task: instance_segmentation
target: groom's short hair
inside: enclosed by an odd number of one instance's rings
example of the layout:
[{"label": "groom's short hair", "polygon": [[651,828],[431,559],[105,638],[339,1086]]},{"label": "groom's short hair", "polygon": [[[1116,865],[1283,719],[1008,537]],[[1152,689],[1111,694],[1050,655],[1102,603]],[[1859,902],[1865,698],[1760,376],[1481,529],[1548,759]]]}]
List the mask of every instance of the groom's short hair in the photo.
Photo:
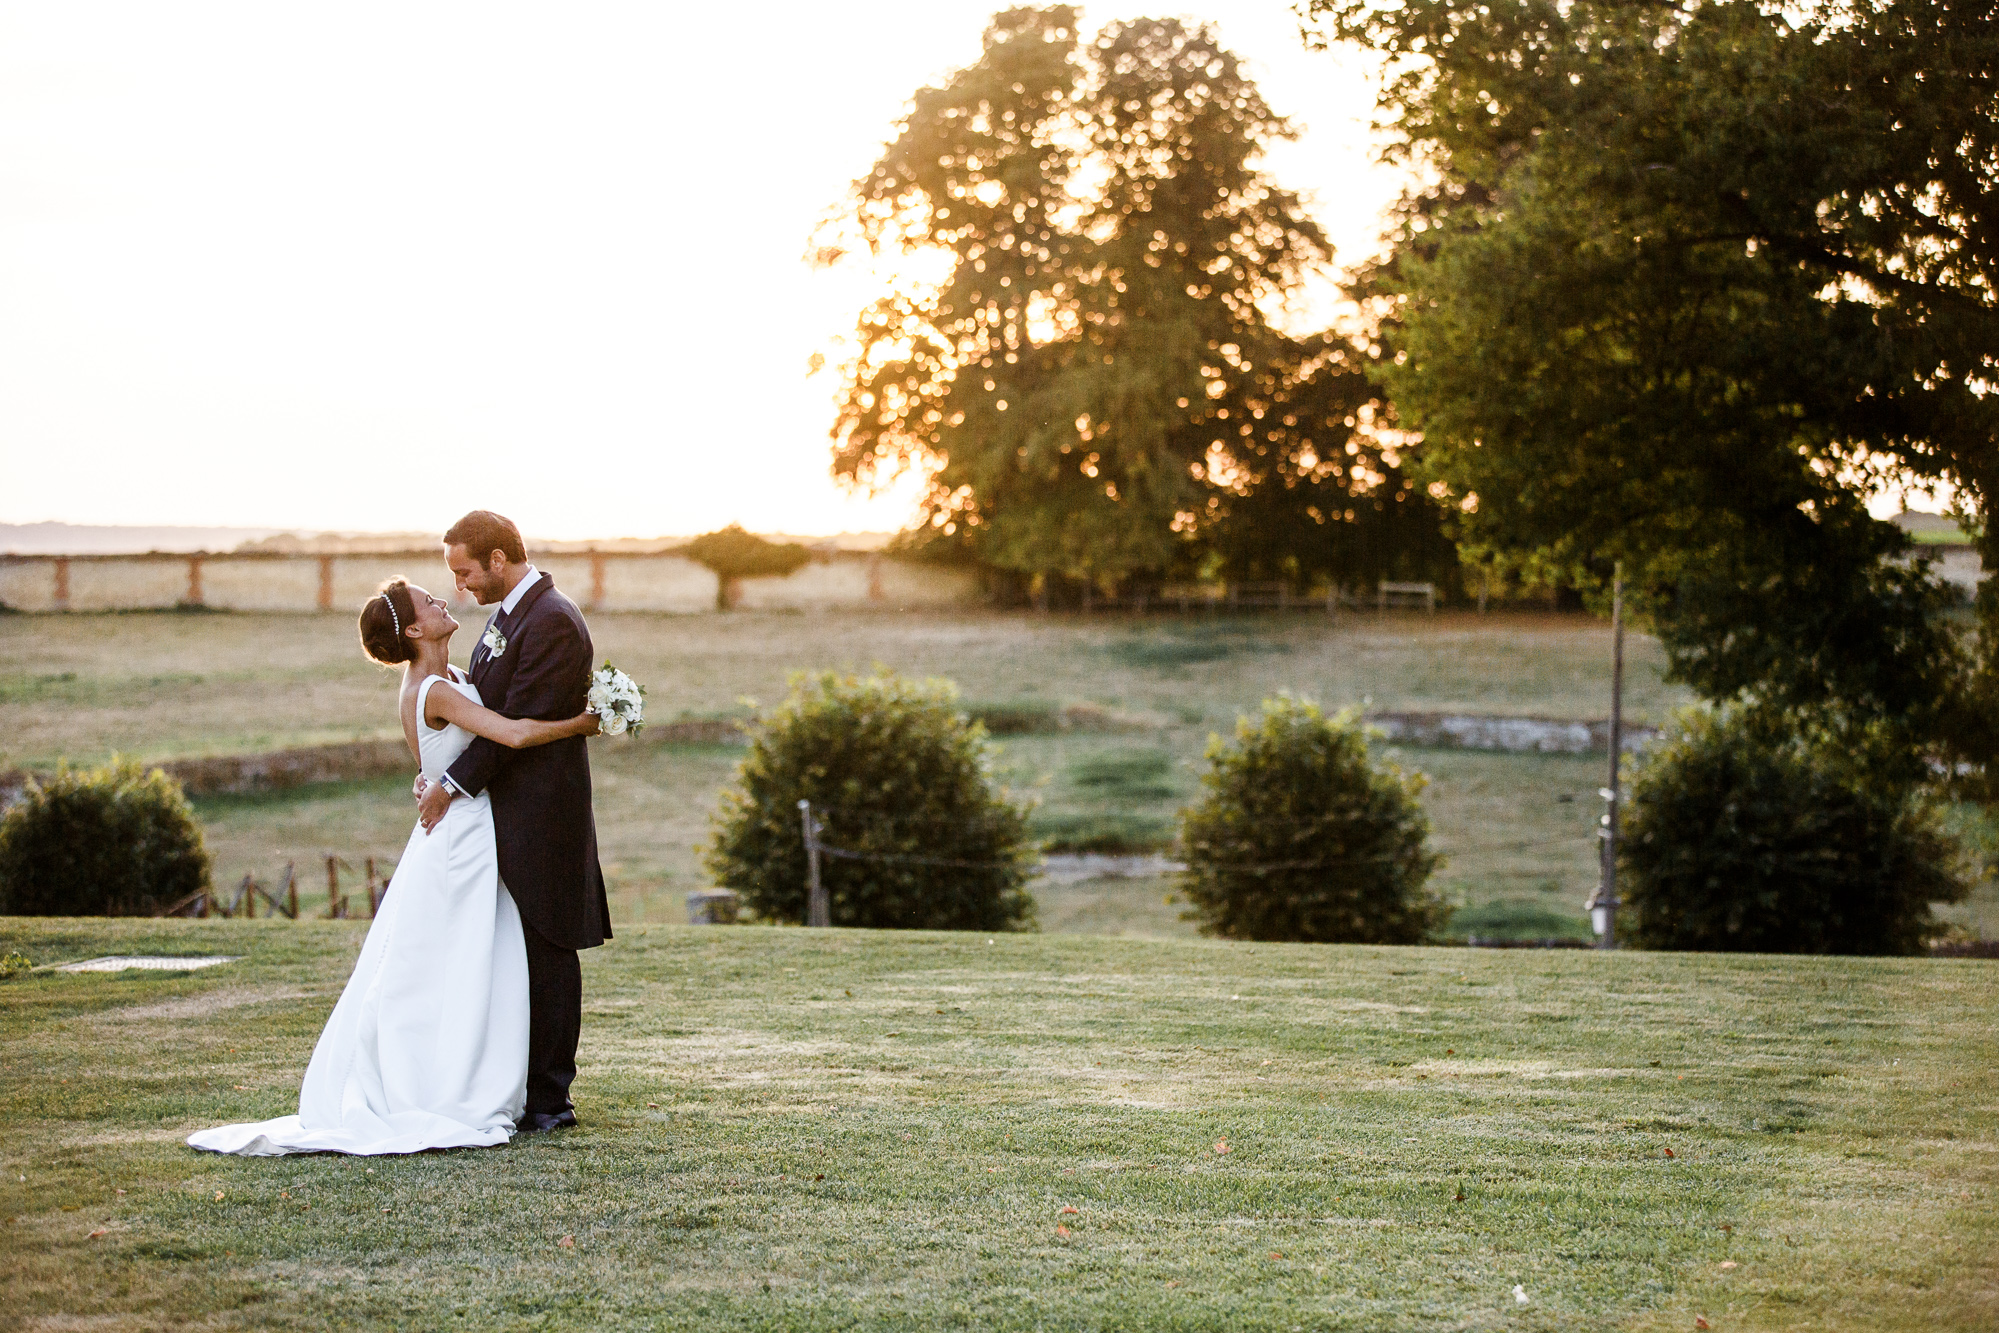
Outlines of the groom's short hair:
[{"label": "groom's short hair", "polygon": [[465,515],[450,527],[444,535],[443,541],[447,546],[462,545],[470,556],[483,565],[489,559],[491,551],[498,550],[513,564],[525,563],[526,557],[525,549],[518,527],[509,519],[490,511],[476,510]]}]

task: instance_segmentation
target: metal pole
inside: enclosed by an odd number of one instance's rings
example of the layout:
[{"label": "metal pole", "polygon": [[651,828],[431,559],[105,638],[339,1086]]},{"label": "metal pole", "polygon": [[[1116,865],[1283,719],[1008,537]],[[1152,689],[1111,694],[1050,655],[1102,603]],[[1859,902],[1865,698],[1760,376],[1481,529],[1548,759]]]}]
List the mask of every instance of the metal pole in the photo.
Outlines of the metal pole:
[{"label": "metal pole", "polygon": [[1607,805],[1601,835],[1601,883],[1594,907],[1598,921],[1598,948],[1615,948],[1616,909],[1619,905],[1616,882],[1616,862],[1620,806],[1621,714],[1623,655],[1623,630],[1621,614],[1621,561],[1614,568],[1613,599],[1613,671],[1609,745],[1609,782],[1602,794]]},{"label": "metal pole", "polygon": [[812,815],[810,801],[802,799],[797,803],[801,814],[808,871],[807,927],[830,927],[830,915],[828,898],[821,880],[819,847],[817,839],[818,827]]}]

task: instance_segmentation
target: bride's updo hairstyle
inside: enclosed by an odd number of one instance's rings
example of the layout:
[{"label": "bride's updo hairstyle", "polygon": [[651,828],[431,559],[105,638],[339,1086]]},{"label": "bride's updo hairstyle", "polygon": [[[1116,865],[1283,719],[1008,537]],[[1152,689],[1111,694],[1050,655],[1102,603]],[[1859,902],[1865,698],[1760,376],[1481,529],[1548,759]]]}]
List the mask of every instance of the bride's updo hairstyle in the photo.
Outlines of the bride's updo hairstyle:
[{"label": "bride's updo hairstyle", "polygon": [[364,653],[372,660],[387,667],[414,661],[414,647],[404,633],[416,618],[413,601],[406,578],[397,577],[383,584],[379,592],[364,605],[359,617],[359,637]]}]

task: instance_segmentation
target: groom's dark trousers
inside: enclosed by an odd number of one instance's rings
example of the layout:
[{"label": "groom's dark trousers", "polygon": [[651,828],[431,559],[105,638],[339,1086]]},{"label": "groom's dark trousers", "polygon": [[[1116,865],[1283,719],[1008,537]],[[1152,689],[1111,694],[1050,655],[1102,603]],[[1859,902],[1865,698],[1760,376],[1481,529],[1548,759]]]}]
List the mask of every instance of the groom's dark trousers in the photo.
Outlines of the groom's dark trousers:
[{"label": "groom's dark trousers", "polygon": [[[587,740],[575,737],[516,751],[477,737],[448,771],[452,783],[468,796],[488,792],[493,808],[500,875],[519,908],[526,935],[531,1007],[526,1112],[551,1116],[569,1110],[581,1016],[581,976],[577,950],[599,946],[612,935],[595,834]],[[592,643],[581,613],[544,572],[526,591],[511,613],[496,613],[492,622],[505,646],[493,652],[490,629],[472,656],[469,674],[487,707],[510,717],[557,721],[584,711],[593,659]]]}]

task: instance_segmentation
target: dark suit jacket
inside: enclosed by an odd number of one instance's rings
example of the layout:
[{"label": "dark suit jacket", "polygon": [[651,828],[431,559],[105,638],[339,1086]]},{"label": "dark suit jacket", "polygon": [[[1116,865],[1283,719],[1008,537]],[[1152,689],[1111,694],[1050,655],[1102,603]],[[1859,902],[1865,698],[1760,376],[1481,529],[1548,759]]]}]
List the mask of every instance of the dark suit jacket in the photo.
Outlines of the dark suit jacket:
[{"label": "dark suit jacket", "polygon": [[[552,944],[569,949],[594,948],[611,936],[607,899],[595,838],[587,739],[573,736],[544,746],[516,750],[476,737],[448,771],[453,783],[468,796],[488,792],[493,806],[500,872],[527,925]],[[509,614],[497,613],[494,619],[508,643],[501,654],[490,654],[483,639],[471,658],[469,673],[486,706],[509,717],[559,721],[583,711],[592,670],[593,646],[582,614],[544,572]]]}]

